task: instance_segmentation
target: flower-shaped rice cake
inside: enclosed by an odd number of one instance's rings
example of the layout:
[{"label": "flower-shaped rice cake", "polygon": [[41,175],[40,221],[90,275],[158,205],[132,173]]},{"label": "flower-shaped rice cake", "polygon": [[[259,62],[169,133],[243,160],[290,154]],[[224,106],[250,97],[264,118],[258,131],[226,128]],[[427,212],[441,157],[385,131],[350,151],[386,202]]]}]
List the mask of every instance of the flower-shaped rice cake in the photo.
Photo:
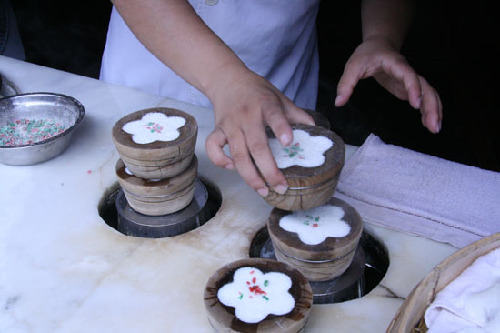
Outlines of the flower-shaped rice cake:
[{"label": "flower-shaped rice cake", "polygon": [[279,224],[280,227],[287,231],[296,233],[301,241],[309,245],[316,245],[325,241],[327,237],[344,237],[350,233],[350,227],[343,219],[345,213],[343,207],[329,206],[322,206],[306,210],[300,210],[285,216],[280,219]]},{"label": "flower-shaped rice cake", "polygon": [[283,147],[276,138],[269,139],[269,145],[272,153],[276,161],[278,168],[283,169],[292,166],[311,167],[322,166],[325,162],[325,152],[335,144],[330,139],[324,136],[312,136],[307,132],[301,129],[293,129],[293,136],[294,139],[291,145]]},{"label": "flower-shaped rice cake", "polygon": [[139,120],[128,122],[123,127],[124,131],[132,135],[132,140],[138,144],[146,144],[158,141],[172,141],[179,137],[180,134],[178,130],[181,127],[185,125],[186,121],[183,117],[177,116],[166,116],[165,114],[156,112],[146,114]]},{"label": "flower-shaped rice cake", "polygon": [[247,323],[256,323],[261,321],[271,314],[279,316],[287,314],[295,308],[295,301],[293,296],[288,292],[292,285],[292,279],[285,274],[278,272],[271,272],[265,273],[254,267],[242,267],[235,270],[233,282],[226,284],[218,290],[217,296],[220,302],[227,306],[235,308],[235,314],[238,319]]}]

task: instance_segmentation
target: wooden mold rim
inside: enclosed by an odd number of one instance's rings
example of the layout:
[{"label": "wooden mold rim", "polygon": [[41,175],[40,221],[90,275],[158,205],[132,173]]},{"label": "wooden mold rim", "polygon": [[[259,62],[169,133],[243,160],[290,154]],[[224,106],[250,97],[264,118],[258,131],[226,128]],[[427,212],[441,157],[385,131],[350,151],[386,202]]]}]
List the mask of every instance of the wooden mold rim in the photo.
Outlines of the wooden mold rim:
[{"label": "wooden mold rim", "polygon": [[278,248],[277,250],[279,250],[282,254],[288,258],[289,258],[302,262],[310,264],[317,264],[330,263],[343,260],[345,258],[349,256],[358,249],[356,248],[358,247],[354,247],[353,251],[347,252],[342,256],[331,259],[321,260],[309,260],[297,257],[292,256]]},{"label": "wooden mold rim", "polygon": [[[194,154],[190,164],[181,174],[176,175],[176,176],[154,180],[143,178],[128,174],[125,170],[126,166],[123,160],[119,159],[115,166],[115,172],[120,184],[124,191],[138,197],[163,197],[174,194],[183,190],[191,185],[191,178],[193,183],[197,173],[198,160]],[[149,189],[152,195],[144,195],[136,194],[128,188],[140,188]],[[170,190],[169,187],[173,188],[175,191],[165,195],[162,194],[158,195],[152,193],[164,192]],[[186,181],[189,181],[189,185],[185,185]]]},{"label": "wooden mold rim", "polygon": [[192,179],[194,180],[186,186],[174,192],[170,193],[166,195],[139,195],[129,191],[125,188],[122,187],[123,191],[128,194],[134,197],[135,198],[141,198],[146,199],[150,198],[159,199],[166,199],[168,198],[176,195],[187,190],[194,185],[196,179]]}]

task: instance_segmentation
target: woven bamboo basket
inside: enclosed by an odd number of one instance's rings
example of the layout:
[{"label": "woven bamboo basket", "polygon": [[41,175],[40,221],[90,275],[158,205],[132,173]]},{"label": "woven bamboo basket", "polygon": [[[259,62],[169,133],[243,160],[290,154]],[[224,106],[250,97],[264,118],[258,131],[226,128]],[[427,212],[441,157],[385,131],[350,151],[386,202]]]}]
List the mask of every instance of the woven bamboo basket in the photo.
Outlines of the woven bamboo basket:
[{"label": "woven bamboo basket", "polygon": [[436,266],[411,292],[392,320],[386,332],[389,333],[418,333],[427,332],[427,328],[424,320],[425,311],[434,300],[437,294],[458,276],[478,258],[485,255],[496,248],[500,247],[500,232],[479,240],[466,247],[459,250]]}]

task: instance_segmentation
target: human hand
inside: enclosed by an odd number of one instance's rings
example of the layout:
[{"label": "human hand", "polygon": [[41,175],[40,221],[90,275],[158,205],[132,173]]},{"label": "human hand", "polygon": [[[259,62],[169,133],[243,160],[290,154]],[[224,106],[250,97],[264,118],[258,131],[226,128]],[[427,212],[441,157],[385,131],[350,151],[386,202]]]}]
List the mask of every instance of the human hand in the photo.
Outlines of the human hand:
[{"label": "human hand", "polygon": [[359,80],[373,76],[377,82],[398,98],[409,101],[410,105],[416,109],[419,109],[422,115],[422,124],[426,127],[433,133],[438,133],[441,128],[441,124],[443,116],[441,99],[436,91],[422,76],[418,75],[405,59],[398,51],[382,38],[378,38],[374,37],[366,40],[358,46],[347,62],[342,76],[337,87],[337,96],[335,102],[335,106],[341,106],[346,104],[353,92],[354,88]]},{"label": "human hand", "polygon": [[[278,193],[283,194],[287,189],[286,178],[278,168],[269,147],[265,130],[266,125],[270,127],[283,146],[291,145],[293,138],[291,124],[303,124],[314,125],[314,120],[306,112],[299,108],[289,99],[264,78],[248,71],[237,75],[231,75],[225,77],[210,94],[215,114],[215,129],[207,138],[205,143],[207,155],[215,165],[229,169],[236,169],[248,185],[264,197],[268,195],[268,186],[272,187]],[[227,156],[222,149],[228,144],[231,157]]]}]

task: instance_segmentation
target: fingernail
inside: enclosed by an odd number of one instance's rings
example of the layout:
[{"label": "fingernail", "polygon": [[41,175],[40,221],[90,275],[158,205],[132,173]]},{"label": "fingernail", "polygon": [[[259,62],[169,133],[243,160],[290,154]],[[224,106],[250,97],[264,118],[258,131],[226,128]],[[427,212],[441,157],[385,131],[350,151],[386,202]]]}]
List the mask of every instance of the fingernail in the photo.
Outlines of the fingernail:
[{"label": "fingernail", "polygon": [[441,130],[442,125],[442,121],[440,119],[437,123],[436,133],[439,133]]},{"label": "fingernail", "polygon": [[423,97],[421,94],[417,100],[415,107],[415,109],[419,109],[421,106],[422,101]]},{"label": "fingernail", "polygon": [[340,104],[342,101],[343,97],[341,95],[337,95],[339,96],[336,96],[335,101],[335,106],[340,106]]},{"label": "fingernail", "polygon": [[282,134],[284,135],[281,135],[280,139],[280,143],[284,146],[286,146],[290,145],[291,141],[292,138],[287,134]]},{"label": "fingernail", "polygon": [[260,196],[265,197],[267,196],[269,192],[268,188],[264,188],[266,187],[262,188],[259,188],[257,191],[257,192]]},{"label": "fingernail", "polygon": [[278,185],[274,187],[275,192],[279,194],[285,194],[286,190],[287,192],[288,187],[284,185]]},{"label": "fingernail", "polygon": [[234,164],[230,163],[226,165],[225,168],[225,169],[232,170],[234,169]]}]

